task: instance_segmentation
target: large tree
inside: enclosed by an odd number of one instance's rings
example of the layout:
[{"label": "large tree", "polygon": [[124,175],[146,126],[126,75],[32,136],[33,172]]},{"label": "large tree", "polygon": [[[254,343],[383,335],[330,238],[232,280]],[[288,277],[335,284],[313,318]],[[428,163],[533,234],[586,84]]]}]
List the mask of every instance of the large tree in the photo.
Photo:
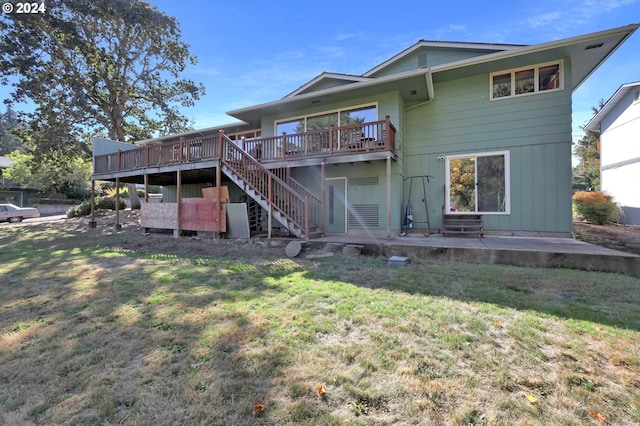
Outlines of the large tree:
[{"label": "large tree", "polygon": [[6,112],[4,114],[0,114],[0,155],[6,155],[18,149],[22,149],[22,145],[19,138],[12,132],[17,129],[20,124],[16,114],[11,107],[7,106]]},{"label": "large tree", "polygon": [[[182,131],[188,128],[189,122],[180,112],[180,108],[190,106],[205,92],[202,86],[180,76],[188,64],[195,64],[197,59],[189,53],[189,46],[180,41],[180,30],[177,20],[161,12],[153,6],[141,0],[46,0],[46,11],[32,14],[3,14],[0,20],[0,32],[4,35],[0,41],[0,76],[2,83],[14,85],[13,102],[32,101],[38,109],[29,116],[37,128],[49,127],[62,120],[78,134],[104,135],[112,139],[123,141],[133,141],[158,135]],[[52,141],[56,146],[69,140]]]}]

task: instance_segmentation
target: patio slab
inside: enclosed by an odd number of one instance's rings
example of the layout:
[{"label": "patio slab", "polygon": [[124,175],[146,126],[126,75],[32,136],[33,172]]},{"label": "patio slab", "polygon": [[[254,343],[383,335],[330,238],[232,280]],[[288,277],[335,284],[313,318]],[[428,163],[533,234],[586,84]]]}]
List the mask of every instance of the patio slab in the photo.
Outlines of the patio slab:
[{"label": "patio slab", "polygon": [[316,240],[312,240],[314,244],[362,244],[371,252],[384,256],[404,256],[414,259],[431,258],[445,261],[475,263],[501,264],[543,268],[568,268],[595,271],[620,273],[640,277],[640,256],[591,244],[571,238],[486,236],[482,238],[466,237],[445,237],[439,234],[426,237],[422,235],[398,236],[390,238],[367,236],[358,236],[339,234],[331,234]]}]

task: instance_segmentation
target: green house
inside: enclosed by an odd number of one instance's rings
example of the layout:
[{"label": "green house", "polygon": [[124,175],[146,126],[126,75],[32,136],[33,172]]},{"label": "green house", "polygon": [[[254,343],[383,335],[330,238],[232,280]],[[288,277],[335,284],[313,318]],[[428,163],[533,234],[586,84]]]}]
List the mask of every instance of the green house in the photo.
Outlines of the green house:
[{"label": "green house", "polygon": [[[181,230],[203,226],[183,222],[201,208],[188,205],[200,202],[206,188],[228,187],[229,203],[245,202],[257,206],[254,220],[271,230],[275,225],[299,237],[338,233],[390,236],[405,232],[446,232],[452,217],[461,232],[464,223],[480,223],[483,233],[514,235],[569,235],[572,226],[571,189],[572,94],[640,25],[628,26],[530,46],[525,45],[420,41],[360,76],[325,72],[278,100],[228,112],[237,121],[231,124],[138,142],[135,148],[100,139],[94,142],[94,179],[163,186],[163,207],[171,209],[171,220],[153,225]],[[214,231],[223,231],[224,210],[216,203]],[[144,203],[142,213],[159,218],[169,214],[146,211]]]}]

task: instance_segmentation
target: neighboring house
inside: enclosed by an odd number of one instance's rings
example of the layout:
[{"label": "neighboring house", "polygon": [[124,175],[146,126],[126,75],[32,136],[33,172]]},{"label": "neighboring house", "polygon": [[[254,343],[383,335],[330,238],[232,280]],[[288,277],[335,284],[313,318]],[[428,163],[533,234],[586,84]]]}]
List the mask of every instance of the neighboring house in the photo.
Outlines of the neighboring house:
[{"label": "neighboring house", "polygon": [[309,237],[321,232],[392,236],[402,232],[408,199],[412,201],[413,228],[439,230],[450,216],[480,217],[485,231],[502,234],[569,235],[572,229],[571,188],[572,92],[640,26],[629,26],[531,46],[496,44],[420,41],[360,76],[325,72],[279,100],[229,112],[237,123],[138,142],[139,147],[98,140],[94,142],[94,179],[164,186],[163,205],[144,203],[141,215],[142,226],[172,228],[178,231],[204,227],[191,219],[215,216],[213,230],[224,230],[224,216],[215,206],[213,214],[203,207],[203,187],[228,186],[230,202],[254,200],[273,224],[280,224],[298,237]]},{"label": "neighboring house", "polygon": [[11,167],[11,159],[8,157],[0,156],[0,186],[5,186],[5,180],[3,176],[3,170]]},{"label": "neighboring house", "polygon": [[621,206],[624,214],[620,220],[624,223],[634,225],[640,225],[640,192],[638,185],[640,178],[640,82],[635,82],[622,85],[604,105],[585,127],[586,130],[600,130],[601,190],[613,196],[615,201]]}]

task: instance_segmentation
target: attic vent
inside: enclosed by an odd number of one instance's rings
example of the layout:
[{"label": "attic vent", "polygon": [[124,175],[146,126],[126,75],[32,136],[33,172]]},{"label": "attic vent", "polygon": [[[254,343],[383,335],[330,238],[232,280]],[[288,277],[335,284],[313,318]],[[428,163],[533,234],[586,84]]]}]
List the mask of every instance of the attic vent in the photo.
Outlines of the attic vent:
[{"label": "attic vent", "polygon": [[359,186],[367,186],[371,185],[375,186],[379,184],[379,181],[378,176],[374,176],[370,177],[357,177],[349,178],[348,186],[350,187]]},{"label": "attic vent", "polygon": [[375,228],[379,226],[379,204],[355,204],[349,206],[348,217],[348,228]]},{"label": "attic vent", "polygon": [[424,53],[418,55],[418,66],[422,68],[427,66],[427,57],[426,53]]},{"label": "attic vent", "polygon": [[588,50],[600,48],[605,44],[603,43],[599,43],[595,44],[589,45],[584,49],[587,50]]}]

